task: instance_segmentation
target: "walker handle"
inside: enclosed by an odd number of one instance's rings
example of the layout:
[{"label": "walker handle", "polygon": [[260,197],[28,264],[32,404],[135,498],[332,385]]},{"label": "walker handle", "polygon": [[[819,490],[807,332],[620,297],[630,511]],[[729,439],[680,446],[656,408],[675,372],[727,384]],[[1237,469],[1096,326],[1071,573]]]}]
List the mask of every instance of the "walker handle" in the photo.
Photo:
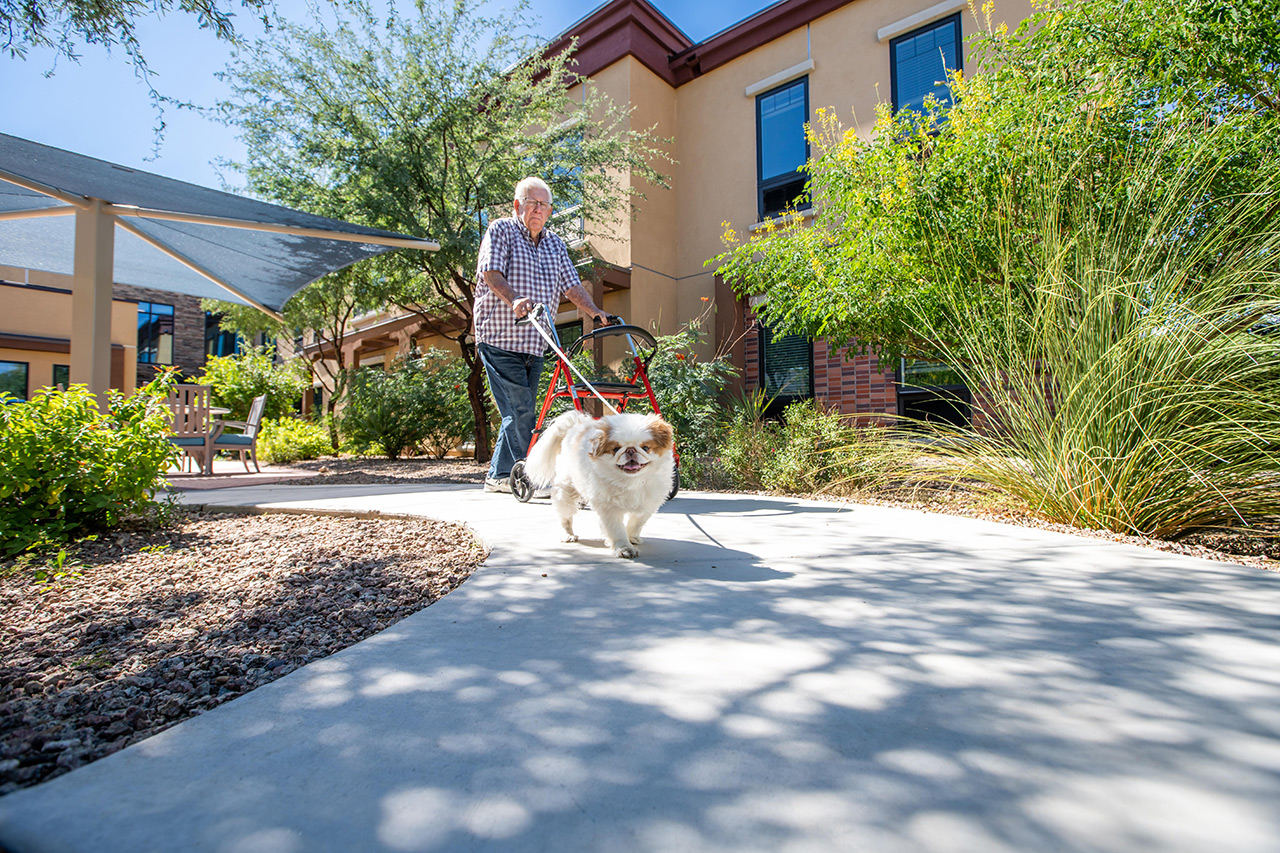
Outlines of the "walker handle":
[{"label": "walker handle", "polygon": [[532,323],[534,316],[546,312],[546,306],[538,302],[525,316],[517,318],[513,324],[517,326],[527,325]]}]

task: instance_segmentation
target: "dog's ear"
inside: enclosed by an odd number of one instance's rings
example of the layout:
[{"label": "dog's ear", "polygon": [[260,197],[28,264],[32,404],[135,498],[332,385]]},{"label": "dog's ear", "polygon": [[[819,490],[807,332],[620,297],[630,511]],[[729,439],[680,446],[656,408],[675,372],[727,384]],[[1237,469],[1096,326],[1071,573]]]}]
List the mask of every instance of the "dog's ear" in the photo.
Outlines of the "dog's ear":
[{"label": "dog's ear", "polygon": [[659,416],[653,414],[650,418],[648,426],[651,435],[656,445],[655,449],[660,452],[669,449],[674,441],[674,428],[666,421]]},{"label": "dog's ear", "polygon": [[598,458],[609,453],[616,449],[616,442],[610,450],[609,443],[611,434],[610,425],[607,420],[597,420],[591,427],[591,436],[589,440],[589,453],[592,458]]}]

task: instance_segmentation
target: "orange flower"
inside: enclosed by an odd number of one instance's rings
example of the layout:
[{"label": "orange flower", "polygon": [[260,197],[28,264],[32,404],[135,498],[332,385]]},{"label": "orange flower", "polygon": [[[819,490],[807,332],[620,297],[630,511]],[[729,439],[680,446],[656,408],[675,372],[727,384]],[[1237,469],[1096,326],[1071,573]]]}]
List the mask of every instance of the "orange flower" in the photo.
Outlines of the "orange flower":
[{"label": "orange flower", "polygon": [[686,355],[682,353],[678,353],[674,355],[677,360],[684,360],[686,359]]},{"label": "orange flower", "polygon": [[709,298],[704,296],[702,298],[701,296],[701,301],[706,302],[710,301],[709,300]]}]

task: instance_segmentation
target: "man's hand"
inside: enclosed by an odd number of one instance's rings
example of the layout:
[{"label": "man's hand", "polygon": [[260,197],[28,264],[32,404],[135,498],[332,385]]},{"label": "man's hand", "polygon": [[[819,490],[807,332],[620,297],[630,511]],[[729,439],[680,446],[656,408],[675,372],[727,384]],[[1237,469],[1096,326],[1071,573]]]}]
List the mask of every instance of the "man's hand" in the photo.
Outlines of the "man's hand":
[{"label": "man's hand", "polygon": [[535,305],[534,301],[526,297],[518,297],[511,303],[513,311],[517,318],[522,318],[529,314],[533,309]]}]

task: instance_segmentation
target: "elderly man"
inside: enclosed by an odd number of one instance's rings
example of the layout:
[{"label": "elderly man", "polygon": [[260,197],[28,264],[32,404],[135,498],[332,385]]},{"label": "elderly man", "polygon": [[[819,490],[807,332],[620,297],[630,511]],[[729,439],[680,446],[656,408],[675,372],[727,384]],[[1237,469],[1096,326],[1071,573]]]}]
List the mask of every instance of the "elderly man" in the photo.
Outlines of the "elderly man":
[{"label": "elderly man", "polygon": [[550,187],[538,177],[527,177],[515,187],[513,216],[491,221],[479,249],[474,310],[474,335],[502,421],[484,488],[486,492],[510,492],[509,474],[513,465],[527,455],[536,419],[536,396],[546,343],[532,325],[516,326],[515,319],[524,317],[538,304],[546,304],[554,313],[564,295],[585,314],[604,322],[609,318],[594,302],[580,281],[563,241],[544,226],[553,211]]}]

